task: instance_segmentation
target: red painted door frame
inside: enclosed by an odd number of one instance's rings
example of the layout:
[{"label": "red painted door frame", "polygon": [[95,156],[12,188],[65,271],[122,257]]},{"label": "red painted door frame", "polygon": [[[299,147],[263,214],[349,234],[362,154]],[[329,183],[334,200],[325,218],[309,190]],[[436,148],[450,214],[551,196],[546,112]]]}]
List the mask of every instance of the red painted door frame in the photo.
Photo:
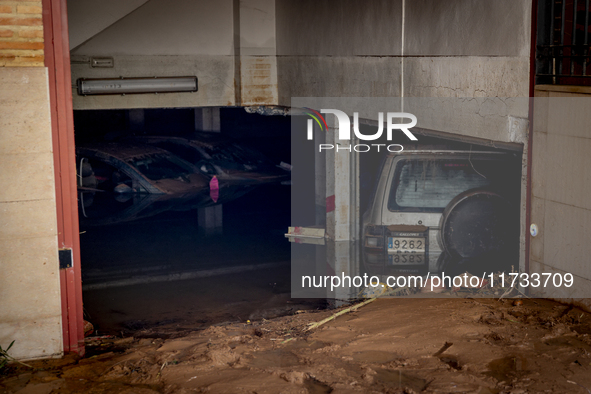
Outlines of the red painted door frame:
[{"label": "red painted door frame", "polygon": [[84,354],[84,339],[79,236],[76,168],[70,61],[66,0],[42,0],[43,14],[45,65],[48,69],[55,179],[56,183],[56,195],[58,239],[59,248],[72,250],[72,267],[60,269],[64,350]]},{"label": "red painted door frame", "polygon": [[526,182],[526,216],[524,225],[525,227],[525,253],[524,272],[530,273],[530,262],[531,242],[530,229],[533,193],[532,190],[532,170],[533,160],[534,108],[536,61],[537,27],[538,0],[531,0],[531,26],[530,49],[530,69],[529,92],[529,103],[528,114],[529,124],[527,146],[527,159]]}]

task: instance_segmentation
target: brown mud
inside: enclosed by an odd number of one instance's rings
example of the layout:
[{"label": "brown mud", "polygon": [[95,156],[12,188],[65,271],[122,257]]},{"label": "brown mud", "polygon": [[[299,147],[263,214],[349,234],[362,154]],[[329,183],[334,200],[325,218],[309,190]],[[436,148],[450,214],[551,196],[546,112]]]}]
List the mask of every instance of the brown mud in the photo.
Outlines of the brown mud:
[{"label": "brown mud", "polygon": [[396,299],[379,300],[310,331],[305,330],[308,323],[322,320],[335,311],[307,312],[272,319],[217,325],[178,336],[178,331],[166,339],[162,338],[162,326],[155,332],[145,328],[126,338],[87,340],[87,357],[68,355],[61,359],[29,362],[35,369],[11,363],[0,378],[0,393],[255,393],[580,393],[591,393],[591,315],[581,310],[545,300],[524,299],[522,304],[514,305],[512,300],[474,299]]}]

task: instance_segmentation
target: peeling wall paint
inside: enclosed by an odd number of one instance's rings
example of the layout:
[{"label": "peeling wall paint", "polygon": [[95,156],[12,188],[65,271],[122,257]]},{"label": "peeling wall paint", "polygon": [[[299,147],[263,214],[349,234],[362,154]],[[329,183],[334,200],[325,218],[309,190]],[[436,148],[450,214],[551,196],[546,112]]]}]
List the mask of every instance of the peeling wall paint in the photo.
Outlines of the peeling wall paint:
[{"label": "peeling wall paint", "polygon": [[266,105],[278,103],[277,90],[277,74],[276,57],[266,56],[261,57],[249,56],[242,56],[241,61],[241,83],[242,105]]}]

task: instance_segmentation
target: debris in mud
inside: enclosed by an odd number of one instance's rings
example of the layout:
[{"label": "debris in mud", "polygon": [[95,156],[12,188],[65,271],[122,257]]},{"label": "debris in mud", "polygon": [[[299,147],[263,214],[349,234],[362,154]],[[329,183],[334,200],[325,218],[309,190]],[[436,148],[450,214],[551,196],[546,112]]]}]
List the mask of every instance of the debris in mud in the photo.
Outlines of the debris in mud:
[{"label": "debris in mud", "polygon": [[492,333],[486,334],[485,333],[484,338],[490,341],[489,343],[492,342],[497,342],[505,340],[505,337],[495,332],[490,332]]},{"label": "debris in mud", "polygon": [[492,311],[491,312],[487,312],[481,315],[478,321],[489,325],[502,325],[505,319],[504,312]]},{"label": "debris in mud", "polygon": [[[83,358],[71,355],[59,360],[33,361],[31,372],[12,364],[8,374],[0,378],[0,393],[15,393],[25,388],[29,392],[59,392],[65,394],[85,392],[123,392],[179,394],[193,392],[229,393],[328,393],[332,392],[429,393],[482,393],[585,392],[585,387],[591,387],[591,338],[588,332],[591,315],[577,308],[568,309],[553,302],[541,300],[536,304],[526,298],[518,309],[510,301],[447,299],[386,299],[373,302],[351,314],[343,314],[310,331],[305,329],[311,324],[333,316],[334,311],[311,312],[249,323],[231,322],[188,333],[179,338],[97,337],[87,338],[87,356]],[[163,333],[175,327],[160,327]]]},{"label": "debris in mud", "polygon": [[304,382],[304,386],[309,394],[327,394],[333,392],[333,389],[328,385],[315,379],[314,377],[309,376]]},{"label": "debris in mud", "polygon": [[86,320],[84,320],[83,323],[84,338],[85,337],[91,336],[94,331],[94,327],[93,324]]},{"label": "debris in mud", "polygon": [[[506,279],[509,275],[504,272],[492,273],[484,277],[479,277],[467,272],[456,276],[462,278],[462,286],[449,286],[444,280],[434,280],[439,279],[437,275],[424,277],[425,282],[417,281],[414,286],[409,285],[402,287],[390,287],[382,283],[376,287],[369,287],[361,291],[359,295],[359,299],[411,296],[418,293],[429,293],[445,295],[450,295],[465,298],[495,298],[499,297],[499,300],[511,297],[517,298],[526,297],[515,285],[512,281]],[[516,300],[514,306],[522,305],[523,300]]]},{"label": "debris in mud", "polygon": [[445,342],[445,343],[437,352],[433,354],[434,357],[438,357],[439,356],[452,346],[453,346],[453,343],[449,342]]},{"label": "debris in mud", "polygon": [[376,300],[378,297],[374,297],[352,306],[341,310],[335,313],[327,318],[315,323],[310,323],[306,330],[311,330],[319,327],[324,324],[329,322],[337,317],[349,312],[352,312]]},{"label": "debris in mud", "polygon": [[455,356],[447,355],[445,356],[439,356],[439,359],[446,364],[451,368],[457,370],[461,370],[462,368],[460,361]]}]

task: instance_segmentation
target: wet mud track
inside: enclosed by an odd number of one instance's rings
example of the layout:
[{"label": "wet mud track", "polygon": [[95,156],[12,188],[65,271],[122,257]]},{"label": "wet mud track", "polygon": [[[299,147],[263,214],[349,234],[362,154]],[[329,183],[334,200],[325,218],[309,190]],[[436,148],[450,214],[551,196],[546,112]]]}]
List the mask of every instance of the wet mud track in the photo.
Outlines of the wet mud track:
[{"label": "wet mud track", "polygon": [[54,392],[177,393],[205,392],[218,393],[399,393],[586,393],[591,384],[591,339],[588,332],[591,316],[586,312],[545,300],[524,300],[522,305],[514,306],[511,300],[433,299],[398,299],[379,300],[307,332],[308,323],[322,320],[335,311],[305,312],[273,319],[217,325],[176,338],[119,338],[88,341],[87,348],[105,348],[106,352],[95,352],[93,357],[80,359],[70,356],[61,360],[36,362],[32,365],[43,370],[29,371],[24,367],[12,367],[11,375],[0,381],[0,391],[11,393],[23,389],[34,390],[37,385]]}]

